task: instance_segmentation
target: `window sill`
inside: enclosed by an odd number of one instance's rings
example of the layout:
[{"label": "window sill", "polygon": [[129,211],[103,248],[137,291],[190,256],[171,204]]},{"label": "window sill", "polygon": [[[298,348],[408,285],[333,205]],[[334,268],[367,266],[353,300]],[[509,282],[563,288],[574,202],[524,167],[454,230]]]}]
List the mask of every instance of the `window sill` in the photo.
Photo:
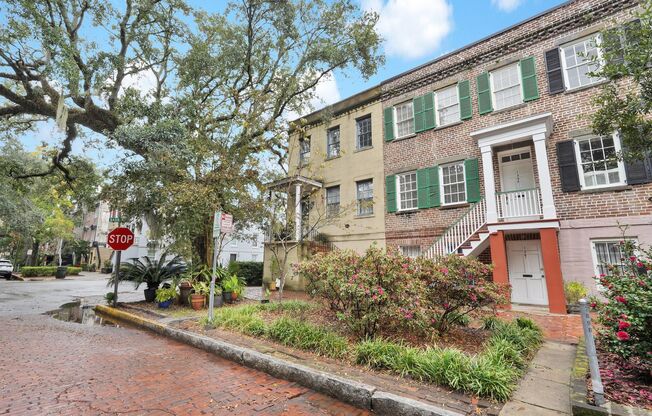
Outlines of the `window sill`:
[{"label": "window sill", "polygon": [[363,152],[364,151],[373,149],[373,146],[369,146],[361,148],[357,148],[354,150],[354,154],[355,153]]},{"label": "window sill", "polygon": [[396,138],[393,140],[392,140],[393,142],[398,141],[409,139],[417,136],[416,132],[411,134],[406,136],[399,137],[401,138]]},{"label": "window sill", "polygon": [[406,214],[410,214],[418,212],[419,210],[418,208],[414,208],[412,209],[398,210],[394,213],[398,215]]},{"label": "window sill", "polygon": [[357,219],[362,219],[371,218],[375,217],[375,214],[371,213],[373,214],[356,215],[352,218]]},{"label": "window sill", "polygon": [[609,80],[603,80],[598,82],[580,87],[578,87],[571,89],[566,89],[563,94],[572,94],[577,92],[584,91],[591,88],[603,85],[609,82]]},{"label": "window sill", "polygon": [[467,202],[464,202],[462,203],[449,204],[445,205],[440,205],[439,209],[444,209],[442,210],[449,209],[454,209],[459,208],[468,207],[471,205]]},{"label": "window sill", "polygon": [[336,155],[338,156],[333,156],[325,158],[325,161],[329,161],[340,158],[342,156],[340,155]]},{"label": "window sill", "polygon": [[464,120],[459,120],[461,121],[458,121],[441,126],[436,127],[434,130],[435,131],[443,130],[447,128],[457,126],[463,124]]},{"label": "window sill", "polygon": [[499,110],[495,110],[486,114],[499,114],[503,113],[522,108],[526,107],[529,104],[526,102],[522,102],[524,103],[517,104],[509,107],[503,108]]},{"label": "window sill", "polygon": [[634,189],[632,185],[628,185],[624,184],[626,185],[620,185],[608,186],[597,188],[593,188],[583,189],[579,192],[588,194],[591,193],[598,193],[607,192],[622,191]]}]

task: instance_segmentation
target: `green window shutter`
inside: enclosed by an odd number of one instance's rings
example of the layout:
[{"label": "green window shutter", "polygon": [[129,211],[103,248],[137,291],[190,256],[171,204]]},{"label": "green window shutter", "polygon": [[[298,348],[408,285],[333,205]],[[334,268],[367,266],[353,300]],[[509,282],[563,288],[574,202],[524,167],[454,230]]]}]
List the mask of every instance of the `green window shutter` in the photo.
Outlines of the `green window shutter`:
[{"label": "green window shutter", "polygon": [[477,202],[481,199],[479,178],[478,159],[468,159],[464,161],[465,171],[467,202]]},{"label": "green window shutter", "polygon": [[393,112],[393,107],[389,107],[384,109],[384,129],[385,129],[384,133],[385,141],[392,141],[394,138]]},{"label": "green window shutter", "polygon": [[424,111],[424,97],[420,96],[413,99],[413,104],[414,120],[415,132],[420,132],[425,130],[424,117],[425,116]]},{"label": "green window shutter", "polygon": [[436,127],[435,111],[434,106],[434,93],[433,92],[423,95],[424,115],[424,130],[428,130],[432,129]]},{"label": "green window shutter", "polygon": [[430,195],[432,206],[437,207],[441,205],[441,201],[439,181],[439,166],[435,166],[429,169],[430,191]]},{"label": "green window shutter", "polygon": [[491,94],[489,78],[489,72],[485,72],[481,74],[476,77],[478,100],[479,114],[485,114],[489,113],[493,111]]},{"label": "green window shutter", "polygon": [[537,83],[536,70],[534,57],[529,57],[520,61],[520,66],[522,79],[522,83],[523,97],[525,102],[535,100],[539,98],[539,93]]},{"label": "green window shutter", "polygon": [[418,208],[420,209],[427,208],[431,207],[429,203],[430,198],[429,197],[430,183],[427,169],[418,169],[417,172],[417,184]]},{"label": "green window shutter", "polygon": [[458,92],[460,107],[460,116],[461,120],[467,120],[472,118],[472,102],[470,94],[470,83],[467,79],[458,83]]},{"label": "green window shutter", "polygon": [[386,200],[387,212],[390,213],[396,212],[397,208],[396,187],[396,175],[390,175],[386,177]]}]

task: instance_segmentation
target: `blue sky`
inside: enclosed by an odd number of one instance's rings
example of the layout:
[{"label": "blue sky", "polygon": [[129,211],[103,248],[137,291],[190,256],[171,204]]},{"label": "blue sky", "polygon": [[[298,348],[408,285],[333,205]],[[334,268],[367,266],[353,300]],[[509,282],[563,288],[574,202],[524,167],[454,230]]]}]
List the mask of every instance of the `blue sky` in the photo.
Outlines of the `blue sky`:
[{"label": "blue sky", "polygon": [[[312,104],[317,108],[340,100],[377,84],[386,79],[501,30],[564,2],[566,0],[358,0],[363,8],[377,11],[380,15],[378,30],[385,40],[383,47],[386,57],[386,64],[370,80],[365,80],[355,73],[336,72],[333,78],[318,86],[317,94],[320,98]],[[73,149],[75,154],[85,154],[93,159],[103,168],[114,162],[118,152],[109,150],[78,140]],[[25,136],[22,140],[26,147],[30,150],[44,141],[54,145],[60,140],[61,136],[51,123],[47,123],[35,132]],[[225,1],[216,1],[211,3],[200,0],[189,0],[190,4],[198,8],[210,4],[209,11],[217,11],[223,8]]]}]

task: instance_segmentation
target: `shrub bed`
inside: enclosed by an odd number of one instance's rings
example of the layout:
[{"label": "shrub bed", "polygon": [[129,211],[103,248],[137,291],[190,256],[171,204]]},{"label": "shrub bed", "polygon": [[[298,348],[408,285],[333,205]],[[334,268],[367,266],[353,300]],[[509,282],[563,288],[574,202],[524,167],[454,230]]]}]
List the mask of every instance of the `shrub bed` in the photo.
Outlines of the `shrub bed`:
[{"label": "shrub bed", "polygon": [[262,286],[263,270],[263,262],[243,261],[229,262],[228,269],[229,276],[234,274],[244,279],[247,286]]},{"label": "shrub bed", "polygon": [[[54,276],[56,272],[57,268],[56,266],[24,266],[20,268],[20,272],[23,277],[35,277]],[[79,275],[83,268],[77,267],[67,267],[67,275]]]}]

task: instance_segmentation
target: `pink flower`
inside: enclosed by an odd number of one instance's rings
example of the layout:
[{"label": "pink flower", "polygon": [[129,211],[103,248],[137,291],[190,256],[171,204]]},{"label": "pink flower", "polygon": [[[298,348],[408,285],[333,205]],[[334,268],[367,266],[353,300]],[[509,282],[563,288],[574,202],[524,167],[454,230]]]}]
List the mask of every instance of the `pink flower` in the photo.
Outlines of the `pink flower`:
[{"label": "pink flower", "polygon": [[637,267],[640,268],[644,267],[643,263],[639,261],[638,263],[637,261]]},{"label": "pink flower", "polygon": [[356,280],[358,278],[358,274],[354,274],[352,277],[353,280]]},{"label": "pink flower", "polygon": [[636,256],[630,256],[630,261],[634,262],[635,260],[636,262]]},{"label": "pink flower", "polygon": [[451,305],[448,303],[444,303],[442,306],[446,309]]},{"label": "pink flower", "polygon": [[590,306],[593,310],[594,309],[597,307],[597,302],[591,302]]},{"label": "pink flower", "polygon": [[379,286],[378,290],[378,294],[381,295],[383,295],[384,291],[381,286],[380,288]]},{"label": "pink flower", "polygon": [[377,295],[374,294],[372,297],[372,298],[374,301],[378,299]]},{"label": "pink flower", "polygon": [[626,332],[624,331],[620,331],[616,333],[617,337],[620,341],[626,341],[630,339],[630,335]]},{"label": "pink flower", "polygon": [[627,300],[622,296],[617,296],[616,295],[615,300],[621,303],[627,303]]},{"label": "pink flower", "polygon": [[471,300],[475,302],[477,301],[477,296],[475,294],[471,294],[470,297]]},{"label": "pink flower", "polygon": [[441,271],[443,274],[448,274],[448,269],[446,268],[442,268]]},{"label": "pink flower", "polygon": [[629,328],[631,325],[632,324],[626,321],[619,321],[618,325],[618,329],[622,331],[623,330]]}]

